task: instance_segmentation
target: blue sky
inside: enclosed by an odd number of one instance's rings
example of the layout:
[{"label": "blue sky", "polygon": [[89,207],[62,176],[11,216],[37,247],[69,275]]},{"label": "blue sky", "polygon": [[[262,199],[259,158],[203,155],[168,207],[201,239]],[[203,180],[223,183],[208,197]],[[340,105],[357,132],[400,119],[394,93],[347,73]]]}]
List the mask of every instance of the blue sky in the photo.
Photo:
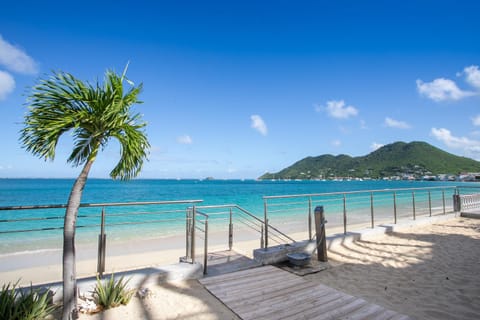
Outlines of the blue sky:
[{"label": "blue sky", "polygon": [[[101,80],[106,69],[121,71],[129,60],[128,77],[136,83],[144,82],[143,103],[136,108],[148,123],[147,132],[152,149],[140,178],[255,178],[268,171],[275,172],[307,156],[331,154],[365,155],[382,145],[398,141],[425,141],[454,154],[480,159],[480,80],[479,1],[339,1],[137,1],[27,2],[3,3],[0,12],[0,132],[1,139],[0,177],[75,177],[80,170],[65,163],[72,145],[68,134],[59,142],[55,162],[39,160],[21,148],[19,141],[28,90],[38,79],[54,70],[62,70],[89,81]],[[119,147],[113,140],[92,168],[91,177],[106,177],[118,159]]]}]

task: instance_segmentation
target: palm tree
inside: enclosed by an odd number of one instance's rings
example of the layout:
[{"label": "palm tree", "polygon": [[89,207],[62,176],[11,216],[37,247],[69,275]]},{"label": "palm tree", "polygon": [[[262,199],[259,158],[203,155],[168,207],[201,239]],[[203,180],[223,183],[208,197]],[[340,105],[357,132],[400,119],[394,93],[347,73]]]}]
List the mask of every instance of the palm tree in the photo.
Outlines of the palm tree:
[{"label": "palm tree", "polygon": [[[52,76],[38,81],[27,100],[28,110],[24,120],[24,127],[20,133],[21,146],[36,156],[45,160],[55,160],[55,149],[60,137],[71,130],[73,138],[73,150],[67,161],[75,167],[82,166],[82,170],[73,185],[69,197],[65,214],[64,225],[63,258],[63,312],[62,319],[77,319],[77,300],[75,250],[75,234],[76,220],[83,190],[90,170],[100,150],[104,149],[111,138],[117,139],[120,145],[120,160],[110,173],[111,178],[125,180],[135,177],[140,172],[150,146],[143,128],[146,124],[138,113],[133,114],[130,109],[133,104],[140,103],[138,96],[142,89],[142,84],[136,86],[125,77],[128,64],[121,76],[112,71],[106,71],[103,86],[98,82],[94,85],[79,80],[70,74],[62,72],[54,72]],[[129,90],[124,89],[124,81],[131,85]]]}]

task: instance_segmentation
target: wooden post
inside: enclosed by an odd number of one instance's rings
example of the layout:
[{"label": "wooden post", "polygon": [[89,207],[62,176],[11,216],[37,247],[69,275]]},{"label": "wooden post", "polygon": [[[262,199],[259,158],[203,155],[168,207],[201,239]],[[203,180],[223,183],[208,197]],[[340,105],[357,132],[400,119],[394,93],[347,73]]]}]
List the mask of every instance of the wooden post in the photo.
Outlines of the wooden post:
[{"label": "wooden post", "polygon": [[454,194],[453,197],[453,206],[454,212],[460,212],[461,210],[460,196],[458,194]]},{"label": "wooden post", "polygon": [[326,221],[324,215],[324,211],[323,206],[317,206],[314,212],[315,220],[316,234],[317,256],[317,260],[319,261],[328,262],[326,243],[325,226]]}]

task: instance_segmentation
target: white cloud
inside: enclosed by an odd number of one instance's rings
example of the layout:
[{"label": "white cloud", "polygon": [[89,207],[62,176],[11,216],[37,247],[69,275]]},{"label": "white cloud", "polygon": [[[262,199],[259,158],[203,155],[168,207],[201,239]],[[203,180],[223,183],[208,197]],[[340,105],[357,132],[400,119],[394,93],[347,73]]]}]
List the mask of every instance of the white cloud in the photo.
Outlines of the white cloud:
[{"label": "white cloud", "polygon": [[8,94],[12,92],[14,90],[15,86],[15,81],[13,77],[8,73],[0,70],[0,100],[4,100]]},{"label": "white cloud", "polygon": [[267,127],[261,116],[257,115],[253,115],[249,118],[251,118],[251,127],[256,130],[261,134],[265,136],[267,135],[268,131]]},{"label": "white cloud", "polygon": [[373,142],[370,147],[372,151],[374,151],[384,146],[384,144],[380,144],[380,143]]},{"label": "white cloud", "polygon": [[360,128],[363,129],[368,129],[368,127],[365,120],[360,120]]},{"label": "white cloud", "polygon": [[480,151],[480,141],[470,139],[466,137],[459,137],[453,136],[450,130],[443,128],[431,128],[431,135],[435,137],[437,140],[441,141],[446,145],[451,148],[463,149],[466,153],[475,153]]},{"label": "white cloud", "polygon": [[385,126],[392,128],[405,129],[409,129],[410,127],[411,126],[407,123],[403,121],[399,121],[391,118],[390,117],[386,117],[384,122]]},{"label": "white cloud", "polygon": [[341,144],[342,144],[340,140],[336,139],[337,140],[334,140],[331,142],[332,146],[337,147],[341,146]]},{"label": "white cloud", "polygon": [[442,78],[438,78],[431,82],[426,83],[421,80],[416,80],[417,88],[418,92],[423,95],[437,102],[448,100],[459,100],[466,97],[474,95],[474,92],[464,91],[459,88],[458,87],[455,82],[449,79]]},{"label": "white cloud", "polygon": [[22,50],[14,46],[3,39],[0,34],[0,65],[2,65],[6,68],[12,71],[25,74],[33,74],[37,73],[37,66],[34,60],[29,56]]},{"label": "white cloud", "polygon": [[469,84],[478,89],[480,89],[480,71],[478,66],[475,66],[474,65],[464,68],[464,72],[466,76],[466,80]]},{"label": "white cloud", "polygon": [[192,138],[188,135],[184,135],[177,137],[177,143],[182,144],[192,144],[193,142]]},{"label": "white cloud", "polygon": [[316,111],[319,112],[325,110],[329,116],[339,119],[346,119],[350,117],[355,116],[358,114],[358,109],[351,105],[347,106],[343,100],[335,101],[337,100],[330,100],[332,101],[327,101],[327,103],[326,107],[320,106],[316,106]]},{"label": "white cloud", "polygon": [[473,119],[472,117],[472,122],[474,126],[480,126],[480,115],[475,116]]}]

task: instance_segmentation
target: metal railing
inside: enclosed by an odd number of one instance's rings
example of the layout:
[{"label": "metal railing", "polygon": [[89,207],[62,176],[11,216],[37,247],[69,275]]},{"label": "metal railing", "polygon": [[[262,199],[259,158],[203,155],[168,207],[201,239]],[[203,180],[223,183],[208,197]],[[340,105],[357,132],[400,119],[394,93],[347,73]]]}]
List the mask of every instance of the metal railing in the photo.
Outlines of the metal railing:
[{"label": "metal railing", "polygon": [[[268,248],[270,243],[283,244],[296,241],[293,237],[279,230],[278,225],[289,223],[289,228],[296,227],[303,232],[308,231],[308,239],[313,240],[312,221],[313,208],[319,205],[323,206],[327,215],[329,228],[342,227],[345,234],[351,226],[367,225],[372,228],[382,222],[397,223],[398,219],[409,218],[414,220],[419,216],[431,216],[454,211],[453,195],[477,193],[480,186],[444,186],[440,187],[392,189],[289,195],[263,197],[264,205],[263,219],[235,204],[225,205],[197,206],[203,200],[189,200],[169,201],[81,204],[78,216],[77,229],[99,228],[97,259],[97,273],[102,274],[105,270],[106,228],[146,224],[176,224],[177,232],[184,224],[186,241],[184,261],[194,263],[196,258],[196,242],[199,237],[203,242],[203,267],[206,274],[210,230],[215,229],[225,231],[225,227],[228,223],[228,249],[232,250],[234,235],[238,233],[236,229],[251,230],[256,237],[260,237],[260,248]],[[66,205],[6,206],[0,208],[0,235],[55,231],[63,230],[64,213],[59,214],[58,210],[65,209]],[[40,212],[42,216],[31,214],[22,215],[18,212]],[[33,222],[37,223],[35,227],[31,227]]]},{"label": "metal railing", "polygon": [[[106,227],[128,227],[132,225],[143,225],[148,224],[155,225],[176,222],[180,225],[184,222],[184,213],[187,207],[197,203],[201,203],[204,200],[180,200],[178,201],[125,202],[119,203],[87,203],[81,204],[77,218],[77,229],[93,228],[99,228],[97,259],[97,273],[102,275],[105,270],[106,243],[107,239]],[[63,226],[64,214],[60,214],[58,210],[68,207],[62,204],[46,205],[8,206],[0,207],[0,235],[54,231],[58,231],[63,230]],[[29,212],[26,216],[19,215],[18,211]],[[107,223],[107,219],[114,217],[115,221]],[[31,227],[32,222],[36,223],[39,227]],[[101,212],[96,211],[97,208],[101,208]],[[127,206],[130,210],[124,210]],[[147,206],[149,210],[145,209]]]},{"label": "metal railing", "polygon": [[228,250],[232,250],[233,246],[234,232],[236,228],[243,231],[249,230],[260,237],[260,247],[264,248],[265,231],[268,227],[271,230],[270,235],[271,240],[279,244],[283,244],[291,242],[295,242],[295,240],[270,224],[266,225],[264,221],[244,208],[234,204],[229,204],[225,205],[193,206],[187,210],[186,225],[186,256],[181,260],[191,262],[195,262],[196,256],[196,237],[202,238],[204,244],[203,253],[203,260],[204,274],[207,274],[207,259],[209,239],[209,224],[219,232],[225,231],[225,226],[228,222]]},{"label": "metal railing", "polygon": [[[291,220],[292,215],[298,215],[301,225],[297,226],[300,231],[308,230],[308,239],[312,241],[312,218],[313,208],[318,205],[322,205],[328,217],[329,227],[343,227],[343,233],[346,234],[349,226],[359,227],[367,225],[372,228],[381,223],[397,223],[398,219],[409,217],[414,220],[419,216],[430,216],[454,211],[452,196],[460,192],[457,186],[441,186],[443,187],[408,188],[373,190],[363,190],[357,191],[274,196],[264,196],[265,245],[268,249],[270,236],[267,221],[275,221],[275,225],[280,225],[282,220]],[[462,187],[465,191],[470,187]]]},{"label": "metal railing", "polygon": [[[186,216],[186,246],[185,244],[186,253],[185,257],[181,257],[179,261],[186,262],[195,263],[196,257],[196,239],[198,235],[200,238],[202,233],[203,235],[204,246],[203,244],[204,251],[203,254],[204,259],[203,264],[203,273],[206,274],[207,272],[208,246],[208,220],[209,216],[203,213],[199,212],[195,206],[194,206],[187,209]],[[199,235],[197,231],[200,233]]]}]

